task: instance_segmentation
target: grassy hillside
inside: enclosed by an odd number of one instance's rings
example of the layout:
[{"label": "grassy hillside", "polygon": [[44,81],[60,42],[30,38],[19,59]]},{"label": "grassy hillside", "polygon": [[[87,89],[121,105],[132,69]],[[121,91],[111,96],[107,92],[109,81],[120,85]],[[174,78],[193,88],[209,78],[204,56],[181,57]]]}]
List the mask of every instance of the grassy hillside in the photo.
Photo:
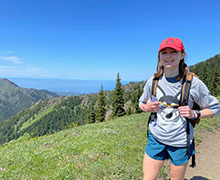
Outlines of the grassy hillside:
[{"label": "grassy hillside", "polygon": [[146,143],[146,120],[148,116],[147,114],[141,114],[139,115],[133,115],[102,123],[98,123],[77,127],[51,135],[25,140],[25,136],[5,146],[0,149],[0,178],[11,179],[106,179],[141,179],[142,173],[142,161],[144,150]]},{"label": "grassy hillside", "polygon": [[[4,143],[20,137],[24,135],[24,133],[30,133],[31,137],[42,136],[46,134],[50,134],[67,129],[73,124],[83,125],[87,123],[88,115],[88,110],[91,103],[93,101],[95,102],[94,109],[97,110],[97,102],[98,94],[90,94],[86,95],[78,96],[58,97],[48,100],[41,100],[36,103],[29,108],[24,110],[13,116],[9,119],[2,122],[0,122],[0,145]],[[137,89],[139,85],[143,86],[145,82],[136,83],[132,82],[123,86],[124,92],[125,105],[125,109],[134,109],[134,102],[137,95]],[[109,110],[106,114],[106,120],[112,111],[112,103],[113,91],[105,91],[106,108]]]},{"label": "grassy hillside", "polygon": [[[15,141],[0,148],[0,179],[31,179],[35,180],[42,179],[77,179],[81,180],[94,179],[142,179],[142,161],[145,147],[147,142],[146,129],[148,114],[142,113],[122,117],[115,120],[101,123],[97,123],[78,127],[75,126],[68,130],[62,131],[52,135],[48,135],[41,137],[29,139],[27,134]],[[197,142],[201,141],[200,136],[201,131],[211,131],[215,128],[220,127],[220,116],[215,117],[217,118],[202,120],[201,123],[196,128],[196,138]],[[160,175],[165,176],[163,169]]]}]

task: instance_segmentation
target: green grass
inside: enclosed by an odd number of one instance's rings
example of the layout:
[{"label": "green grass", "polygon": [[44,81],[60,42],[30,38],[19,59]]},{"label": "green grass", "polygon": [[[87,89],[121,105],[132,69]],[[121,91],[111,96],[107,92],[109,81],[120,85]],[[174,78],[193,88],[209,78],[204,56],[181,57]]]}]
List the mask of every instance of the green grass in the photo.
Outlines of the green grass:
[{"label": "green grass", "polygon": [[146,129],[148,114],[143,113],[143,114],[127,116],[115,120],[102,123],[97,123],[74,128],[51,135],[27,140],[23,140],[21,139],[5,146],[0,149],[0,179],[82,179],[142,179],[142,163],[145,147],[147,142]]},{"label": "green grass", "polygon": [[[109,180],[114,179],[125,180],[129,179],[142,180],[142,166],[144,151],[147,142],[147,138],[146,134],[148,114],[143,113],[141,114],[122,117],[111,121],[76,127],[51,135],[29,139],[28,134],[21,138],[3,147],[0,147],[0,179],[13,180],[27,179],[28,180],[37,180],[41,179],[45,180],[60,179],[84,180],[92,179],[90,180],[104,179]],[[201,141],[200,134],[204,131],[214,131],[214,129],[220,127],[220,115],[215,118],[204,120],[196,127],[196,140],[197,142]],[[161,176],[165,177],[164,167],[161,172]]]},{"label": "green grass", "polygon": [[49,113],[53,111],[54,107],[55,106],[52,106],[48,108],[44,113],[40,113],[39,115],[35,115],[34,119],[32,118],[34,117],[32,117],[25,122],[20,129],[19,132],[26,128],[27,128],[35,122],[39,120],[44,116]]},{"label": "green grass", "polygon": [[201,119],[199,124],[197,126],[196,124],[195,131],[195,141],[196,145],[200,143],[201,141],[202,143],[202,136],[203,132],[209,131],[210,132],[215,132],[215,130],[220,128],[220,115],[217,116],[213,118],[205,119]]}]

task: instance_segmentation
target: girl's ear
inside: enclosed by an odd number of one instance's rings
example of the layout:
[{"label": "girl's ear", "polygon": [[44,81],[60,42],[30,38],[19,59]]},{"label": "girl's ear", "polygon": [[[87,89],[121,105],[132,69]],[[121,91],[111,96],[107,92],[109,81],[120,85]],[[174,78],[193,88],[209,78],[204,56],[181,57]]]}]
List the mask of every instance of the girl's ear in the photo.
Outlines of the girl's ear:
[{"label": "girl's ear", "polygon": [[186,54],[185,51],[181,53],[181,59],[183,59],[184,58]]}]

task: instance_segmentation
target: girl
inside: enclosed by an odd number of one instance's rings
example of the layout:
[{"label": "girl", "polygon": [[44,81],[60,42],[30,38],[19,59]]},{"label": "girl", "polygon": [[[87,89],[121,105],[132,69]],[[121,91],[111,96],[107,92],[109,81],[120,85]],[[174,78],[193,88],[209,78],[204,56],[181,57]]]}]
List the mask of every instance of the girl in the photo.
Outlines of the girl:
[{"label": "girl", "polygon": [[[158,55],[158,60],[157,71],[152,78],[148,80],[144,88],[144,91],[139,101],[139,106],[143,111],[156,113],[155,117],[149,124],[149,128],[150,130],[148,138],[148,143],[146,147],[143,163],[144,180],[157,180],[160,171],[164,163],[165,159],[169,159],[171,163],[170,175],[172,180],[184,180],[184,178],[189,158],[194,154],[192,142],[194,130],[190,122],[190,143],[189,153],[187,153],[186,120],[185,118],[191,119],[202,118],[210,118],[220,113],[220,108],[218,100],[209,94],[209,91],[206,86],[202,81],[195,77],[193,79],[190,90],[188,104],[187,106],[179,106],[183,78],[189,73],[189,69],[185,63],[184,59],[186,54],[184,46],[181,40],[177,38],[170,37],[162,41],[159,48]],[[159,79],[156,91],[156,97],[151,98],[152,92],[152,83],[153,79]],[[203,109],[199,111],[191,110],[195,101]]]}]

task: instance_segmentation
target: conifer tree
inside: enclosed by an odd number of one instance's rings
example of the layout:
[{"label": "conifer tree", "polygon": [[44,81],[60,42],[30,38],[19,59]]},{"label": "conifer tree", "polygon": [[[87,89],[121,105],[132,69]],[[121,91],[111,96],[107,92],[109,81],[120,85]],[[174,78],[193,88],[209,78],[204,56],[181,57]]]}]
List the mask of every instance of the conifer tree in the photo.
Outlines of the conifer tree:
[{"label": "conifer tree", "polygon": [[94,101],[92,101],[89,107],[89,110],[87,119],[87,123],[91,124],[89,123],[95,123],[96,117],[94,107]]},{"label": "conifer tree", "polygon": [[192,72],[193,72],[198,76],[200,76],[198,65],[195,65],[192,70]]},{"label": "conifer tree", "polygon": [[142,111],[139,106],[139,99],[142,94],[142,91],[140,86],[139,84],[137,91],[136,92],[134,106],[135,113],[141,113]]},{"label": "conifer tree", "polygon": [[119,73],[118,72],[116,82],[116,86],[113,92],[113,101],[112,108],[113,106],[113,111],[111,115],[113,117],[117,117],[124,116],[125,114],[124,105],[123,90],[121,86],[121,81]]},{"label": "conifer tree", "polygon": [[96,121],[101,122],[103,122],[105,120],[106,112],[106,105],[105,98],[103,90],[103,85],[101,85],[101,89],[98,95],[98,105],[96,113]]},{"label": "conifer tree", "polygon": [[209,90],[210,90],[212,95],[215,96],[219,95],[220,90],[219,87],[220,89],[219,80],[219,73],[217,69],[217,67],[215,67],[214,70],[212,77],[211,83],[210,84],[211,86]]},{"label": "conifer tree", "polygon": [[209,89],[208,75],[207,68],[207,63],[204,63],[203,71],[202,72],[200,78],[203,82],[203,84],[204,82]]},{"label": "conifer tree", "polygon": [[132,110],[130,106],[129,106],[126,111],[126,115],[128,116],[132,114]]}]

